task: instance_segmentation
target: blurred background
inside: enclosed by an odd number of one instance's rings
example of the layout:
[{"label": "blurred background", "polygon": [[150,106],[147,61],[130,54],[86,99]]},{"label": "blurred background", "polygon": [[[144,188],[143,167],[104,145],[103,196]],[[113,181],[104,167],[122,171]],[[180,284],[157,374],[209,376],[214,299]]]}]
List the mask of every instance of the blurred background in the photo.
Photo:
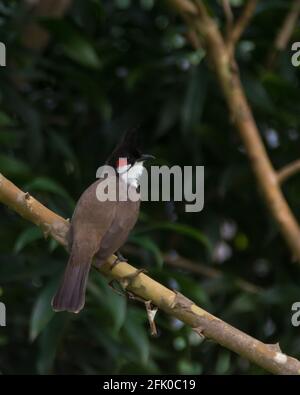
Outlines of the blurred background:
[{"label": "blurred background", "polygon": [[[95,180],[96,169],[103,163],[126,129],[141,124],[140,135],[146,152],[156,155],[156,165],[205,165],[205,207],[201,213],[185,213],[183,203],[143,202],[139,221],[122,253],[135,265],[146,268],[152,277],[167,286],[180,291],[205,309],[247,333],[267,343],[280,342],[282,351],[300,358],[300,330],[291,325],[291,305],[300,299],[300,266],[294,262],[257,189],[245,151],[234,129],[214,75],[207,65],[204,50],[194,51],[186,37],[186,26],[165,1],[143,0],[104,0],[18,1],[0,1],[0,39],[7,47],[7,66],[0,69],[0,172],[63,217],[70,218],[77,200],[86,187]],[[111,290],[105,278],[91,272],[85,309],[78,315],[52,313],[50,302],[67,260],[67,253],[51,239],[45,240],[39,229],[1,205],[0,210],[0,299],[7,307],[7,326],[0,329],[0,374],[107,374],[111,373],[236,374],[264,374],[262,370],[211,341],[203,340],[180,322],[161,312],[157,314],[158,338],[151,338],[145,310],[142,304],[128,301]],[[291,50],[283,51],[271,65],[268,59],[277,32],[291,1],[265,0],[258,5],[253,19],[236,51],[244,86],[272,162],[277,169],[299,157],[300,96],[299,69],[291,65]],[[300,174],[285,182],[284,193],[296,217],[300,218]],[[220,27],[224,30],[224,15],[219,0],[208,3]],[[243,0],[231,0],[235,16],[240,15]],[[300,42],[299,24],[292,39]]]}]

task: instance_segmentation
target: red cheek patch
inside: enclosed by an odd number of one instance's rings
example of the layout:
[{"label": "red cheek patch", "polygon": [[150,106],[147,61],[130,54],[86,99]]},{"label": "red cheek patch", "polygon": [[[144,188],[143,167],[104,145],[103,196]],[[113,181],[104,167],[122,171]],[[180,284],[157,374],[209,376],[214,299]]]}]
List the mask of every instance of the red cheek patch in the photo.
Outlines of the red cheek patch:
[{"label": "red cheek patch", "polygon": [[119,158],[116,163],[116,167],[118,168],[127,166],[128,164],[127,158]]}]

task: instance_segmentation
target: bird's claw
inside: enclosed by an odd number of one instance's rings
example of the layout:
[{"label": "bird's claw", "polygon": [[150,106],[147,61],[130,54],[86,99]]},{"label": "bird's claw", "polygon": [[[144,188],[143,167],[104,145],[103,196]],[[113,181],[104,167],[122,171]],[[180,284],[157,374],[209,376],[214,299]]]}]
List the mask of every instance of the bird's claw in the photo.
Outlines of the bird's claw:
[{"label": "bird's claw", "polygon": [[132,283],[136,278],[139,274],[147,272],[146,269],[142,268],[141,269],[137,269],[134,273],[128,275],[119,280],[120,284],[121,284],[122,288],[126,290],[128,286],[130,286]]},{"label": "bird's claw", "polygon": [[[145,300],[135,295],[131,292],[127,290],[127,287],[131,285],[131,284],[138,275],[144,272],[146,272],[146,269],[140,268],[142,269],[137,269],[135,272],[128,275],[117,280],[113,280],[108,283],[109,287],[115,292],[120,295],[128,297],[128,299],[137,300],[142,302],[146,302]],[[121,286],[122,290],[122,291],[115,286],[115,282],[116,282]]]},{"label": "bird's claw", "polygon": [[123,256],[118,250],[116,253],[116,258],[114,262],[112,263],[110,268],[111,270],[117,265],[121,262],[128,262],[128,259]]}]

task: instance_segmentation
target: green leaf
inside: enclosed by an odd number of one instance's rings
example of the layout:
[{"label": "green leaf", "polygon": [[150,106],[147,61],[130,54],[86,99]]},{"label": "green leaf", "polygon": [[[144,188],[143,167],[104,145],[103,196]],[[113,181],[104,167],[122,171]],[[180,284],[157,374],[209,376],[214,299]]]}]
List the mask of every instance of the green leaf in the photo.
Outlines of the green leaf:
[{"label": "green leaf", "polygon": [[15,123],[14,122],[7,114],[1,111],[0,112],[0,125],[1,127],[5,127],[14,126]]},{"label": "green leaf", "polygon": [[42,265],[39,261],[38,264],[24,264],[22,258],[20,263],[16,260],[12,266],[9,261],[8,265],[1,262],[0,269],[0,273],[1,283],[16,282],[19,284],[26,281],[31,281],[35,278],[39,278],[42,276],[51,276],[55,274],[62,267],[62,263],[58,261],[46,260],[46,258]]},{"label": "green leaf", "polygon": [[39,340],[39,351],[37,361],[37,369],[39,374],[47,374],[51,372],[57,351],[58,348],[63,336],[66,327],[71,319],[70,314],[66,313],[59,313],[54,316],[42,334]]},{"label": "green leaf", "polygon": [[154,241],[147,237],[134,236],[130,236],[129,240],[145,249],[146,250],[150,251],[153,255],[155,259],[156,263],[159,268],[162,268],[163,264],[164,263],[162,254],[158,246]]},{"label": "green leaf", "polygon": [[73,150],[64,137],[64,136],[59,134],[52,130],[49,136],[50,140],[53,145],[53,147],[55,150],[60,152],[63,156],[67,158],[73,162],[75,162],[75,156]]},{"label": "green leaf", "polygon": [[22,161],[11,156],[3,155],[5,154],[0,154],[0,171],[4,174],[9,177],[15,177],[20,176],[25,177],[29,175],[30,174],[30,170],[27,164],[26,164]]},{"label": "green leaf", "polygon": [[187,89],[182,107],[181,120],[182,129],[185,134],[196,124],[200,122],[203,110],[205,100],[206,96],[207,84],[207,80],[208,80],[206,71],[204,67],[193,67],[188,84]]},{"label": "green leaf", "polygon": [[66,199],[72,207],[74,205],[74,201],[73,200],[66,191],[61,185],[55,181],[47,177],[37,177],[25,186],[25,189],[32,191],[43,191],[53,193],[62,197]]},{"label": "green leaf", "polygon": [[246,93],[248,97],[250,102],[262,111],[262,110],[269,114],[274,112],[275,108],[273,103],[267,91],[261,82],[257,79],[251,77],[248,75],[243,78],[243,82],[245,87]]},{"label": "green leaf", "polygon": [[226,351],[221,351],[218,358],[216,366],[216,374],[223,375],[227,373],[230,367],[230,353]]},{"label": "green leaf", "polygon": [[46,285],[38,297],[33,308],[31,317],[30,322],[30,331],[29,335],[31,341],[34,341],[36,338],[46,326],[50,321],[55,314],[53,310],[51,305],[51,301],[56,290],[58,286],[58,277],[55,277]]},{"label": "green leaf", "polygon": [[249,240],[246,234],[239,232],[234,239],[234,244],[237,249],[241,251],[243,251],[247,250],[248,247],[249,249]]},{"label": "green leaf", "polygon": [[20,136],[17,131],[8,129],[9,130],[4,130],[2,127],[2,129],[0,132],[0,144],[2,145],[6,145],[7,147],[14,148],[18,145]]},{"label": "green leaf", "polygon": [[140,0],[140,3],[142,7],[146,10],[149,10],[153,8],[154,4],[154,0]]},{"label": "green leaf", "polygon": [[138,355],[140,359],[142,364],[146,364],[148,360],[150,351],[149,339],[148,338],[141,322],[134,318],[134,311],[129,311],[124,328],[125,335],[130,345],[134,348]]},{"label": "green leaf", "polygon": [[96,51],[88,38],[83,35],[83,33],[78,30],[70,24],[65,21],[61,20],[51,20],[44,18],[43,23],[54,36],[56,40],[60,43],[65,53],[69,58],[78,63],[84,66],[97,69],[101,66],[100,60]]},{"label": "green leaf", "polygon": [[118,333],[121,328],[123,327],[126,317],[127,308],[126,299],[121,297],[114,292],[114,291],[110,289],[110,294],[106,300],[107,302],[107,306],[110,310],[112,314],[114,320],[112,330],[114,333]]},{"label": "green leaf", "polygon": [[127,9],[129,8],[131,4],[131,0],[115,0],[115,3],[118,8],[123,9]]},{"label": "green leaf", "polygon": [[91,273],[90,280],[88,284],[88,290],[93,294],[96,299],[97,308],[101,308],[110,318],[112,322],[110,326],[113,333],[118,333],[125,321],[127,308],[126,299],[122,297],[110,288],[104,278],[101,277],[97,274],[96,276]]},{"label": "green leaf", "polygon": [[31,226],[33,227],[29,227],[22,232],[18,237],[15,243],[14,248],[15,253],[19,253],[23,248],[29,244],[33,243],[34,241],[39,240],[43,238],[43,234],[39,228],[35,226]]},{"label": "green leaf", "polygon": [[243,5],[245,1],[243,0],[230,0],[230,5],[234,7],[239,7]]},{"label": "green leaf", "polygon": [[180,286],[180,290],[189,297],[194,300],[201,305],[210,308],[211,306],[209,296],[205,289],[197,280],[182,273],[173,271],[168,273],[169,272],[163,272],[166,276],[167,281],[169,281],[170,277],[177,282]]},{"label": "green leaf", "polygon": [[159,137],[167,133],[173,126],[178,121],[178,117],[180,113],[180,109],[181,103],[177,96],[175,95],[174,95],[169,98],[165,102],[160,110],[158,124],[156,133]]},{"label": "green leaf", "polygon": [[52,252],[58,247],[59,247],[60,244],[55,240],[55,239],[51,238],[50,237],[48,246],[49,252],[53,253]]},{"label": "green leaf", "polygon": [[197,362],[193,362],[186,359],[181,359],[178,363],[178,369],[180,373],[180,374],[187,375],[198,375],[202,373],[202,365]]},{"label": "green leaf", "polygon": [[142,233],[159,229],[160,230],[170,230],[183,235],[191,238],[195,240],[206,247],[211,253],[212,251],[212,246],[208,238],[201,232],[197,229],[191,226],[184,224],[175,223],[167,222],[158,222],[150,225],[143,230],[134,232],[135,237],[141,233]]},{"label": "green leaf", "polygon": [[249,294],[241,294],[230,304],[229,308],[234,314],[239,313],[246,313],[255,311],[257,304],[253,297],[248,295]]}]

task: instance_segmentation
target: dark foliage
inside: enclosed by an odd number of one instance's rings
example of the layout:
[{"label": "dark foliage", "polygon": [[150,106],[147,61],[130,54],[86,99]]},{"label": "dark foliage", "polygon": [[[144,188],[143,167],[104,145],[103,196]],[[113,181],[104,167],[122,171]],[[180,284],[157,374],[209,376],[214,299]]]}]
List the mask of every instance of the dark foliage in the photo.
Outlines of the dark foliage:
[{"label": "dark foliage", "polygon": [[[85,1],[75,0],[64,19],[41,18],[40,22],[50,35],[49,45],[43,51],[31,51],[22,44],[22,36],[30,17],[19,1],[0,1],[0,36],[7,48],[7,66],[0,69],[0,171],[20,187],[30,192],[48,207],[65,217],[71,217],[74,205],[81,193],[95,178],[97,166],[102,165],[126,129],[141,124],[140,137],[147,152],[157,156],[156,164],[179,165],[205,165],[205,207],[201,213],[185,213],[183,203],[143,203],[140,220],[127,244],[139,251],[139,255],[127,255],[133,263],[146,268],[151,276],[170,287],[176,288],[209,311],[264,342],[273,343],[279,341],[284,352],[300,357],[299,329],[291,326],[291,304],[300,299],[300,268],[292,260],[290,254],[262,200],[241,143],[234,129],[214,75],[207,65],[204,51],[194,51],[186,39],[186,26],[162,1],[144,0]],[[212,374],[263,373],[259,369],[219,346],[199,338],[188,328],[159,312],[157,320],[159,338],[150,338],[146,314],[141,304],[129,302],[113,292],[99,275],[92,273],[89,282],[86,307],[80,315],[52,313],[50,302],[67,259],[65,251],[52,240],[45,240],[38,229],[1,205],[0,211],[0,298],[7,306],[7,328],[0,328],[0,372],[5,374],[20,373],[180,373]],[[290,1],[266,1],[259,5],[253,20],[238,46],[237,55],[244,85],[271,160],[277,168],[299,157],[300,95],[299,70],[291,65],[291,51],[283,52],[273,70],[265,68],[267,54],[271,50],[275,35]],[[170,268],[163,263],[163,252],[175,251],[190,259],[221,270],[225,274],[220,278],[208,278]],[[300,218],[300,175],[289,180],[283,188],[296,217]],[[262,288],[261,293],[249,293],[235,284],[238,276]],[[211,7],[222,27],[224,20],[219,2],[213,0]],[[243,1],[232,1],[234,13],[238,15]],[[299,29],[292,39],[299,42]]]}]

